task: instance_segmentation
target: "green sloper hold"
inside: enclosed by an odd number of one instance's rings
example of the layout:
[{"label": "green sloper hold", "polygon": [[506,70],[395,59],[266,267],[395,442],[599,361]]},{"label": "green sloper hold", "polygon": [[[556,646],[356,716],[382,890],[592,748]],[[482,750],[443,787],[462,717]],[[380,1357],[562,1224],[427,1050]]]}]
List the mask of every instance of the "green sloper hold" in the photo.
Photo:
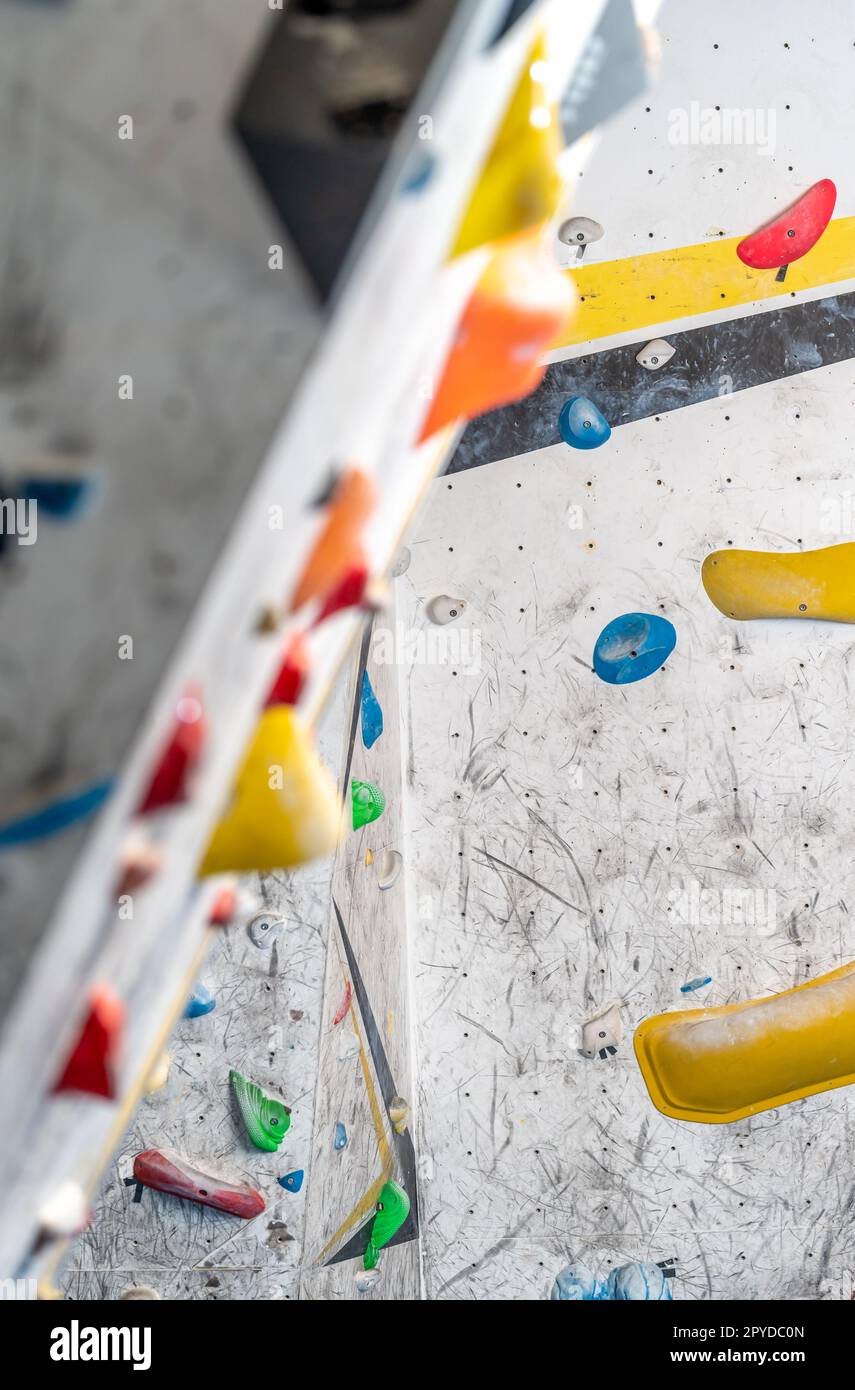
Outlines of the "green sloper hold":
[{"label": "green sloper hold", "polygon": [[378,819],[385,807],[385,797],[381,790],[375,785],[370,783],[351,779],[353,829],[355,830]]},{"label": "green sloper hold", "polygon": [[363,1263],[366,1270],[374,1269],[378,1262],[380,1249],[390,1241],[405,1222],[410,1210],[410,1199],[404,1190],[396,1183],[390,1180],[385,1183],[380,1192],[367,1247],[365,1251]]},{"label": "green sloper hold", "polygon": [[235,1070],[230,1070],[229,1076],[249,1137],[258,1148],[271,1152],[278,1149],[290,1125],[290,1110],[278,1099],[268,1097],[260,1087]]}]

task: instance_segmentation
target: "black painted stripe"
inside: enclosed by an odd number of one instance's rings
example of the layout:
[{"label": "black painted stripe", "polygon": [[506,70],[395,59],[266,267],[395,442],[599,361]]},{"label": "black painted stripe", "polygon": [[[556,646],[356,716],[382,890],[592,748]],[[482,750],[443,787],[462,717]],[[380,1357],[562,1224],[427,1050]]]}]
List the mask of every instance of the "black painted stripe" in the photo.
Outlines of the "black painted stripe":
[{"label": "black painted stripe", "polygon": [[445,473],[459,472],[559,443],[558,416],[568,397],[583,394],[596,404],[612,427],[676,410],[724,394],[741,391],[855,357],[855,293],[851,292],[665,335],[676,353],[666,366],[652,373],[636,362],[635,355],[650,339],[646,336],[635,343],[552,364],[538,389],[524,400],[476,418],[467,427]]}]

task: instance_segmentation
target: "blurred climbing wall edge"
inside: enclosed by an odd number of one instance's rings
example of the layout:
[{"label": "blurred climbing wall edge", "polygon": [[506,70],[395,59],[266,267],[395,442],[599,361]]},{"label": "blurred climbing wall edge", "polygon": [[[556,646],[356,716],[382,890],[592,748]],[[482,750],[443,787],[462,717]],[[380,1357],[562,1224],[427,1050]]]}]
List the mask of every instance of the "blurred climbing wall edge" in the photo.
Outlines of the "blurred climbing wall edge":
[{"label": "blurred climbing wall edge", "polygon": [[[854,1229],[848,1178],[855,1095],[848,1087],[731,1124],[706,1126],[668,1119],[653,1107],[632,1052],[632,1029],[650,1013],[753,999],[804,982],[855,957],[848,905],[852,838],[851,627],[803,621],[734,623],[713,608],[700,583],[700,562],[713,549],[803,550],[852,539],[851,430],[855,364],[849,268],[825,268],[855,205],[845,115],[837,99],[855,77],[851,7],[833,2],[809,13],[793,0],[761,13],[732,0],[707,8],[666,1],[656,19],[663,47],[659,80],[601,135],[574,190],[570,212],[599,220],[606,235],[587,249],[578,284],[590,274],[601,298],[577,322],[593,340],[560,350],[544,384],[525,402],[474,421],[409,540],[414,560],[401,588],[404,627],[427,630],[426,606],[437,593],[465,599],[454,646],[411,668],[405,714],[414,732],[407,782],[418,1046],[420,1167],[433,1175],[423,1186],[423,1264],[428,1298],[546,1298],[561,1266],[581,1259],[600,1277],[626,1260],[676,1260],[675,1299],[848,1299],[855,1289]],[[746,273],[732,246],[823,177],[836,180],[839,200],[828,235],[776,285],[774,271]],[[666,617],[677,628],[677,648],[659,673],[620,690],[592,673],[593,643],[611,618],[638,610]],[[586,453],[560,441],[558,413],[573,394],[588,396],[613,426],[609,442]],[[709,143],[692,136],[692,107],[710,113],[754,112],[755,142]],[[581,1023],[615,1001],[624,1027],[614,1057],[581,1057]],[[750,301],[709,311],[694,296],[724,270],[754,285]],[[645,284],[648,251],[674,273],[667,315]],[[635,359],[658,333],[675,355],[655,372]],[[670,141],[678,113],[686,116],[686,143]],[[681,985],[710,976],[711,984],[684,997]],[[775,148],[759,145],[773,112]]]}]

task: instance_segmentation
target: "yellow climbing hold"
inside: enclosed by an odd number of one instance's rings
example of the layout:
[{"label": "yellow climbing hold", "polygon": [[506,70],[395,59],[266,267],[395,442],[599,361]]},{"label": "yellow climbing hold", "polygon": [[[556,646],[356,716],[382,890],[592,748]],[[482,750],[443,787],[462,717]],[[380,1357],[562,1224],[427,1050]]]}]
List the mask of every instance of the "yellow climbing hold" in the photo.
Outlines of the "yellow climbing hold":
[{"label": "yellow climbing hold", "polygon": [[636,1056],[653,1103],[663,1114],[677,1119],[707,1123],[730,1123],[811,1095],[855,1083],[855,961],[781,994],[719,1007],[662,1014],[647,1019],[637,1028],[634,1039]]},{"label": "yellow climbing hold", "polygon": [[547,104],[542,84],[532,75],[546,60],[546,46],[542,33],[537,38],[524,64],[521,76],[460,225],[452,252],[453,256],[462,255],[492,241],[512,235],[547,221],[555,214],[564,190],[556,162],[562,146],[558,113],[554,105]]},{"label": "yellow climbing hold", "polygon": [[277,705],[264,710],[237,778],[231,803],[213,834],[200,868],[200,876],[230,872],[260,871],[294,867],[331,852],[337,844],[342,825],[341,807],[333,780],[318,759],[307,734],[291,706]]},{"label": "yellow climbing hold", "polygon": [[714,552],[705,558],[702,568],[702,582],[711,601],[726,616],[740,620],[787,617],[830,620],[855,623],[855,543],[849,542],[814,550],[780,553],[728,549]]}]

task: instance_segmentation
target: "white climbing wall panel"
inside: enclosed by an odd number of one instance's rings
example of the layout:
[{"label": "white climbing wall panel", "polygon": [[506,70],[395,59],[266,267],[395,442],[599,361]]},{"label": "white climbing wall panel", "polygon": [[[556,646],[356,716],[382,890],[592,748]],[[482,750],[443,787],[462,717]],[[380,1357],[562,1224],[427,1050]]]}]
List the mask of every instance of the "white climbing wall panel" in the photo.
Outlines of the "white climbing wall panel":
[{"label": "white climbing wall panel", "polygon": [[[694,1125],[661,1117],[649,1099],[630,1044],[633,1027],[650,1013],[775,993],[851,959],[852,729],[852,632],[842,625],[729,624],[708,601],[698,575],[704,554],[726,545],[790,548],[820,531],[824,502],[842,487],[839,464],[855,382],[855,364],[844,364],[621,427],[606,446],[587,455],[560,445],[439,480],[410,542],[414,562],[401,584],[408,628],[425,630],[424,602],[439,592],[460,595],[469,606],[449,633],[461,644],[410,670],[408,809],[413,877],[419,1088],[426,1296],[459,1299],[545,1297],[560,1266],[580,1258],[601,1274],[625,1260],[677,1258],[676,1298],[849,1298],[855,1259],[849,1155],[855,1135],[855,1094],[844,1088],[726,1127]],[[663,614],[677,626],[678,646],[661,673],[622,689],[600,683],[590,668],[594,640],[609,618],[636,609]],[[589,1061],[579,1056],[578,1024],[611,999],[620,1000],[625,1036],[614,1059]],[[726,905],[749,890],[757,921],[728,926]],[[684,997],[678,986],[705,973],[714,978],[707,990]]]}]

